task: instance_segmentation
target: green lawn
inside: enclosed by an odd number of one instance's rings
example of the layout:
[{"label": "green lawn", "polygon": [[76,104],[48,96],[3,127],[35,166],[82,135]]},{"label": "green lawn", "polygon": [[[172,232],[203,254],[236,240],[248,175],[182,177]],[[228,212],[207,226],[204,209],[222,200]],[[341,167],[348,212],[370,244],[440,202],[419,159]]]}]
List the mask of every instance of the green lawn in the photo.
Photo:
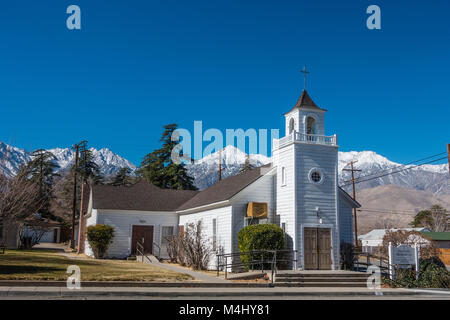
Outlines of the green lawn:
[{"label": "green lawn", "polygon": [[4,254],[0,254],[0,280],[67,280],[69,274],[66,273],[68,265],[76,265],[80,267],[81,271],[81,281],[150,281],[167,282],[193,280],[190,275],[175,272],[151,265],[134,261],[118,260],[73,259],[61,255],[55,252],[39,250],[6,250]]}]

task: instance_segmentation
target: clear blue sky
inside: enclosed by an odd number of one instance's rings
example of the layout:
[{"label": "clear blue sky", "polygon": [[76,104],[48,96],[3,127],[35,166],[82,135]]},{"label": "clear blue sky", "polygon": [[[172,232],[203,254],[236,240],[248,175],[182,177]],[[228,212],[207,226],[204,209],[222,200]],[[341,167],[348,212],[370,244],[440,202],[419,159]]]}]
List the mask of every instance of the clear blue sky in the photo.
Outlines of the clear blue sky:
[{"label": "clear blue sky", "polygon": [[[450,2],[446,0],[422,1],[246,1],[180,1],[162,0],[156,1],[41,0],[3,2],[0,6],[0,97],[1,115],[0,140],[27,149],[67,147],[85,138],[95,148],[107,147],[138,165],[145,154],[158,147],[162,125],[177,122],[181,127],[192,129],[194,120],[202,120],[204,128],[284,128],[283,114],[291,108],[301,92],[303,80],[299,71],[305,63],[311,71],[307,85],[309,93],[318,105],[329,110],[326,116],[326,134],[338,134],[341,151],[372,150],[398,162],[406,162],[444,151],[450,137]],[[72,4],[80,5],[82,13],[82,30],[73,31],[66,29],[66,7]],[[367,30],[365,9],[373,3],[381,7],[381,30]]]}]

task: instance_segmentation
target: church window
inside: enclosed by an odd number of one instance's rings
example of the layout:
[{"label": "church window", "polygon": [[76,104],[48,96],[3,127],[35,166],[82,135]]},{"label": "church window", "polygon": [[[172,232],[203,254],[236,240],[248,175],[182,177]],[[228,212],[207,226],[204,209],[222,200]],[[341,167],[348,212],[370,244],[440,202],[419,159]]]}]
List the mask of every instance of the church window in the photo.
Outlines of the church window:
[{"label": "church window", "polygon": [[313,183],[317,184],[321,184],[323,181],[324,177],[323,173],[320,169],[316,168],[314,168],[310,170],[309,175],[309,180]]},{"label": "church window", "polygon": [[282,187],[284,185],[286,185],[286,171],[285,167],[282,167],[281,170],[281,183]]},{"label": "church window", "polygon": [[295,128],[295,123],[294,118],[291,118],[289,124],[289,134],[293,133],[293,132]]},{"label": "church window", "polygon": [[213,233],[213,242],[212,240],[213,251],[216,251],[217,245],[217,219],[213,219],[212,221]]},{"label": "church window", "polygon": [[307,129],[306,133],[309,134],[316,134],[316,122],[314,118],[312,117],[307,117]]},{"label": "church window", "polygon": [[169,242],[170,238],[170,237],[174,235],[174,227],[172,226],[162,226],[161,233],[161,242],[162,244],[166,244]]}]

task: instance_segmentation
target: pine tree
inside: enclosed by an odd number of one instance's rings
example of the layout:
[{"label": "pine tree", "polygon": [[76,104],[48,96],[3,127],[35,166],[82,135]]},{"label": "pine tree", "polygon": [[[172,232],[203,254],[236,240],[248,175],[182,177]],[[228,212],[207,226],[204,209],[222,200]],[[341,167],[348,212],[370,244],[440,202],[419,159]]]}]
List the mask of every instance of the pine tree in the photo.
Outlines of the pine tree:
[{"label": "pine tree", "polygon": [[[78,166],[77,171],[80,182],[87,182],[90,184],[98,184],[102,182],[103,178],[101,175],[99,166],[94,162],[94,157],[91,150],[90,150],[85,147],[80,150]],[[73,173],[73,167],[72,170]]]},{"label": "pine tree", "polygon": [[52,216],[50,209],[50,203],[53,196],[52,187],[54,180],[54,178],[59,175],[55,171],[60,167],[54,162],[55,158],[53,154],[46,150],[40,149],[32,152],[32,160],[19,170],[20,171],[19,175],[23,175],[27,177],[29,181],[37,184],[39,188],[39,194],[42,201],[42,206],[38,211],[42,216],[47,217]]},{"label": "pine tree", "polygon": [[110,184],[114,186],[126,186],[132,184],[133,180],[133,179],[130,174],[131,172],[132,171],[128,168],[124,167],[125,168],[121,168],[113,178],[111,183]]},{"label": "pine tree", "polygon": [[249,156],[247,154],[246,157],[245,161],[241,166],[240,171],[239,169],[239,173],[243,173],[252,169],[256,167],[255,166],[251,164],[249,160]]},{"label": "pine tree", "polygon": [[[101,184],[103,180],[99,167],[94,161],[94,157],[92,151],[83,146],[80,151],[77,169],[77,188],[76,192],[77,206],[76,211],[79,212],[79,208],[81,195],[81,189],[82,183],[95,184]],[[73,202],[74,174],[75,164],[73,164],[71,168],[65,172],[61,179],[55,185],[55,193],[57,197],[56,201],[54,203],[54,210],[68,222],[71,220]]]},{"label": "pine tree", "polygon": [[[142,162],[138,173],[144,177],[149,182],[161,188],[185,190],[197,190],[193,183],[193,178],[188,175],[185,165],[182,163],[178,164],[172,161],[172,151],[177,144],[177,142],[171,139],[173,132],[177,129],[177,124],[170,124],[165,126],[164,127],[164,131],[160,140],[163,144],[161,148],[153,151],[145,156]],[[180,157],[184,156],[180,151]]]}]

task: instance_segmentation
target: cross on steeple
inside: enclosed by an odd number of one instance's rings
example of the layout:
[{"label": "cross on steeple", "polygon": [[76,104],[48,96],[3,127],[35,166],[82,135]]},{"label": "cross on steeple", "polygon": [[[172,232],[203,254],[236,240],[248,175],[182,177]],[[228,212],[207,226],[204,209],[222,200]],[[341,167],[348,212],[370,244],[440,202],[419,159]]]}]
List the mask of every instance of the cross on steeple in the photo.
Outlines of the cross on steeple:
[{"label": "cross on steeple", "polygon": [[304,77],[304,90],[306,90],[306,78],[307,74],[311,73],[310,72],[306,70],[306,64],[303,69],[304,70],[299,71],[303,73]]}]

